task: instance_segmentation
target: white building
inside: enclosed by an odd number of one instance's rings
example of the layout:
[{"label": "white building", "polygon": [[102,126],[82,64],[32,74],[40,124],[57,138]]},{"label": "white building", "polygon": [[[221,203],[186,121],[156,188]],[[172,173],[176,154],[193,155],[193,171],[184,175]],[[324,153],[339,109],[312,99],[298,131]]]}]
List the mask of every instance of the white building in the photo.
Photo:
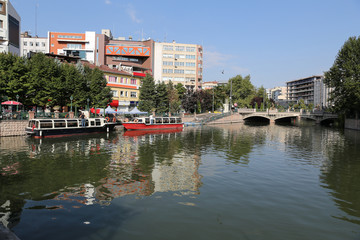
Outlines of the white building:
[{"label": "white building", "polygon": [[33,52],[35,53],[40,52],[46,54],[44,53],[48,53],[47,48],[48,50],[48,40],[47,38],[33,37],[28,34],[28,32],[23,32],[25,33],[21,34],[20,47],[20,55],[23,56],[27,56],[28,53]]},{"label": "white building", "polygon": [[182,44],[174,42],[170,43],[155,42],[154,59],[154,80],[157,82],[163,82],[167,83],[171,80],[175,85],[179,83],[183,84],[187,89],[201,89],[203,64],[202,66],[203,58],[203,53],[202,46],[194,44]]},{"label": "white building", "polygon": [[327,87],[324,82],[324,78],[323,76],[319,79],[314,80],[314,107],[318,109],[323,109],[329,107],[330,107],[329,96],[330,91],[331,93],[331,88]]},{"label": "white building", "polygon": [[269,89],[269,93],[268,97],[272,99],[276,102],[286,101],[287,91],[287,87],[274,87],[276,88]]},{"label": "white building", "polygon": [[19,15],[11,4],[9,0],[0,0],[0,52],[8,53],[9,52],[20,56],[20,27],[21,19]]}]

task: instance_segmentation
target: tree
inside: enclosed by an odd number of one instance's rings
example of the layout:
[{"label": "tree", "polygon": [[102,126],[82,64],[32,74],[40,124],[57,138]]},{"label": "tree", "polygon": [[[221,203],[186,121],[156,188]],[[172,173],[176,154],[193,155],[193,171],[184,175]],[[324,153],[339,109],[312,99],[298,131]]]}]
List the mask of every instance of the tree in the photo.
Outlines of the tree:
[{"label": "tree", "polygon": [[355,114],[356,118],[360,112],[360,37],[350,37],[344,44],[338,54],[335,60],[333,65],[330,70],[325,73],[325,82],[328,87],[332,88],[330,95],[330,100],[333,104],[332,111],[346,115],[350,115]]},{"label": "tree", "polygon": [[238,103],[239,108],[240,107],[249,107],[252,99],[255,93],[255,88],[252,84],[250,80],[250,75],[247,75],[244,79],[241,75],[237,75],[237,76],[230,79],[229,80],[227,86],[228,91],[230,92],[230,88],[232,88],[232,103]]},{"label": "tree", "polygon": [[187,91],[187,90],[184,86],[183,84],[179,83],[176,85],[175,86],[175,87],[177,91],[179,98],[179,99],[183,99],[183,98],[185,95]]},{"label": "tree", "polygon": [[[175,87],[174,86],[172,82],[170,81],[167,85],[168,100],[169,102],[170,112],[175,113],[176,113],[180,111],[181,101],[179,97],[179,90]],[[180,91],[181,91],[186,88],[184,88],[181,83],[179,84],[183,87],[180,87]]]},{"label": "tree", "polygon": [[155,97],[156,105],[156,112],[158,113],[162,113],[169,112],[169,100],[168,96],[167,85],[163,82],[156,84],[156,99]]},{"label": "tree", "polygon": [[144,111],[151,112],[156,110],[155,94],[156,94],[155,88],[155,84],[154,80],[152,76],[148,74],[147,73],[145,77],[142,81],[142,83],[140,87],[139,102],[139,109],[140,111]]}]

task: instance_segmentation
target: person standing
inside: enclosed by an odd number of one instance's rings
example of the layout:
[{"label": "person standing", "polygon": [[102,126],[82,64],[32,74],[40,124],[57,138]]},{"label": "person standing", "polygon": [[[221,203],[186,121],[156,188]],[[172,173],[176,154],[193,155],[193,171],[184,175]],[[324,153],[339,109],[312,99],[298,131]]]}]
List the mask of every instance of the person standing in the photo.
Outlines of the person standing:
[{"label": "person standing", "polygon": [[84,127],[85,127],[86,123],[85,125],[86,121],[85,118],[85,114],[83,113],[82,112],[80,116],[81,120],[81,126]]}]

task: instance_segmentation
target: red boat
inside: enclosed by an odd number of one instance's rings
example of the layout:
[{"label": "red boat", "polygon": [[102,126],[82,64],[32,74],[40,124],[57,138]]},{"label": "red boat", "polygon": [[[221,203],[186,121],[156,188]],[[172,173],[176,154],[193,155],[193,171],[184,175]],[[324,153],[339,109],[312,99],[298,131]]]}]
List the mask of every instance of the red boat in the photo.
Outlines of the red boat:
[{"label": "red boat", "polygon": [[125,131],[123,135],[123,136],[132,137],[142,136],[149,135],[165,134],[178,133],[183,131],[183,129],[181,128],[174,128],[172,129],[155,129],[143,130],[129,131]]},{"label": "red boat", "polygon": [[154,117],[156,118],[148,117],[138,117],[140,118],[136,118],[132,121],[129,121],[125,120],[122,124],[126,130],[146,130],[165,129],[182,129],[183,127],[183,123],[181,118],[177,117]]}]

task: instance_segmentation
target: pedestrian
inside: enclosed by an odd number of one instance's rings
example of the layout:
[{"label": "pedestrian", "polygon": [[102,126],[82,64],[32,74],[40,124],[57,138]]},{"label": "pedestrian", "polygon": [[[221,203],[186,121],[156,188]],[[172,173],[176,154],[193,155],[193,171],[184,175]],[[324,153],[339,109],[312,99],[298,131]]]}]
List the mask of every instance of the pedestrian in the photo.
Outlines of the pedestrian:
[{"label": "pedestrian", "polygon": [[85,125],[86,121],[85,118],[85,114],[83,113],[82,112],[80,116],[81,120],[81,126],[84,127],[85,127],[86,123]]}]

